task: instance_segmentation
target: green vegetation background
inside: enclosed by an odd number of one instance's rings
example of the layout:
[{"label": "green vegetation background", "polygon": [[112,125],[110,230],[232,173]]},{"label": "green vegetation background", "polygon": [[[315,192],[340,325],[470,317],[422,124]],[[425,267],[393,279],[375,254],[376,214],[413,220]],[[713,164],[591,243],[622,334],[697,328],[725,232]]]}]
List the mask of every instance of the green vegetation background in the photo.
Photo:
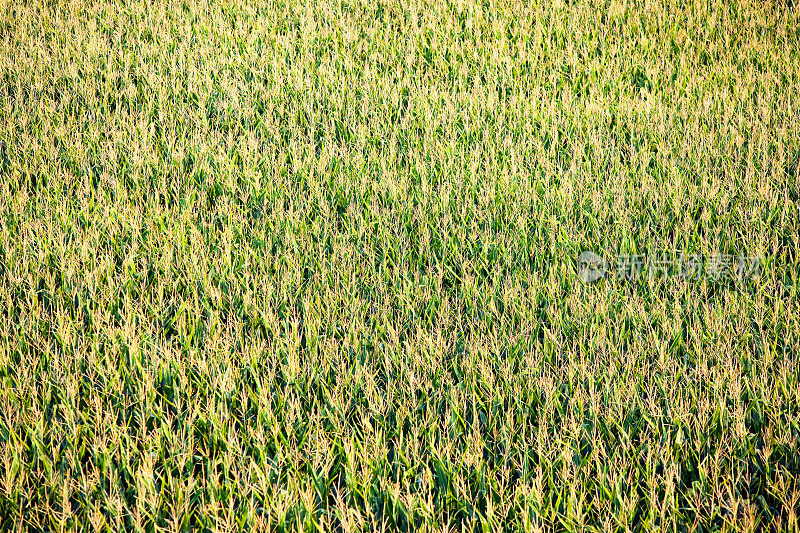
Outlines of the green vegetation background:
[{"label": "green vegetation background", "polygon": [[[769,1],[580,0],[573,2],[358,0],[231,2],[192,1],[5,2],[0,36],[0,529],[87,530],[538,530],[797,530],[800,493],[800,388],[798,384],[798,226],[800,18],[796,7]],[[717,253],[763,257],[757,279],[737,281],[663,279],[580,283],[574,259],[584,249],[603,254]]]}]

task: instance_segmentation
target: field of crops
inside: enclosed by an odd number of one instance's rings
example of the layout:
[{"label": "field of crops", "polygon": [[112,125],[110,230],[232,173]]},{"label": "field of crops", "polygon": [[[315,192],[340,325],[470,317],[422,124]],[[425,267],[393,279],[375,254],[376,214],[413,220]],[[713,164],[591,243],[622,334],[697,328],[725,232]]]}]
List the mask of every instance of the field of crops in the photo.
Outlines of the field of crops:
[{"label": "field of crops", "polygon": [[[800,509],[800,257],[800,11],[791,1],[709,0],[220,0],[2,1],[0,25],[0,531],[619,531],[798,530]],[[582,251],[611,262],[639,257],[643,274],[581,280]],[[741,258],[756,258],[757,268],[743,272]],[[680,270],[693,257],[694,276]]]}]

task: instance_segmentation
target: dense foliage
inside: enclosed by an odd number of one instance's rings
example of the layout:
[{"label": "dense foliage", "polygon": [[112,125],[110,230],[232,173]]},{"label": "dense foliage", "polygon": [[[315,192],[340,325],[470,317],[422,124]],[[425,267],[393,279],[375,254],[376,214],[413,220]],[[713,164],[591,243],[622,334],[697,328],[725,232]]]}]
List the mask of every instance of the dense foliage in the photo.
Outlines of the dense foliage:
[{"label": "dense foliage", "polygon": [[[800,15],[794,6],[768,1],[470,0],[106,1],[3,1],[0,58],[0,529],[88,530],[539,530],[797,530],[800,507],[800,423],[798,271],[800,142]],[[746,278],[661,276],[581,282],[574,259],[585,249],[607,257],[621,254],[761,257],[758,274]]]}]

